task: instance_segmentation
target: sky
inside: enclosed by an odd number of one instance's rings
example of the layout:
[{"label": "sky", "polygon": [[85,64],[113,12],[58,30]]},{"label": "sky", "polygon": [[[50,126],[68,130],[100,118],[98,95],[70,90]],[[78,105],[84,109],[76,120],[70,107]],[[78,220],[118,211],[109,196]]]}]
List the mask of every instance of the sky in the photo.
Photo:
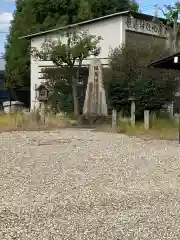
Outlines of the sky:
[{"label": "sky", "polygon": [[[15,0],[0,0],[1,4],[0,13],[0,56],[4,51],[4,46],[6,39],[7,34],[9,27],[10,21],[12,20],[12,16],[13,12],[15,9]],[[173,4],[174,2],[170,0],[137,0],[140,6],[140,8],[143,13],[150,14],[150,15],[154,13],[154,5],[157,4],[161,7],[163,7],[165,3],[166,4]]]}]

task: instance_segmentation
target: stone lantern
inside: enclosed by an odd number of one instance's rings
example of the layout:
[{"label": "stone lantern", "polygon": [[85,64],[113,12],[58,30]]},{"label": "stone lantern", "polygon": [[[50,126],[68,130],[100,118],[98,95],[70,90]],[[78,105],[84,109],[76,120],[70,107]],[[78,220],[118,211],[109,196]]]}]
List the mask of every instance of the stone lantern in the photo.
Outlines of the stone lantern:
[{"label": "stone lantern", "polygon": [[41,121],[44,125],[45,123],[45,111],[46,105],[49,95],[50,92],[46,84],[45,83],[41,83],[35,90],[36,90],[36,95],[37,99],[40,103],[40,109]]},{"label": "stone lantern", "polygon": [[48,100],[49,94],[49,90],[46,84],[42,83],[34,90],[36,90],[36,94],[38,101],[43,102]]}]

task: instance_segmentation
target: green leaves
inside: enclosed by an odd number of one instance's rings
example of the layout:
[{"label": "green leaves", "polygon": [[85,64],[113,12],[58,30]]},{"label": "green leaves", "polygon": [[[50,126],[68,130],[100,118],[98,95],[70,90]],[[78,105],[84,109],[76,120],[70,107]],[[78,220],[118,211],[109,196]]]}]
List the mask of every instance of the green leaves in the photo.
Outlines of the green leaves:
[{"label": "green leaves", "polygon": [[61,112],[59,111],[67,112],[69,113],[73,111],[73,105],[72,88],[70,83],[69,83],[67,78],[68,72],[67,68],[48,68],[43,70],[45,80],[46,79],[47,79],[46,83],[50,89],[53,89],[52,93],[49,98],[48,101],[48,105],[50,106],[54,113]]},{"label": "green leaves", "polygon": [[127,0],[101,0],[103,1],[97,0],[88,0],[89,4],[91,7],[91,11],[94,18],[96,17],[100,17],[105,15],[112,14],[114,13],[123,11],[128,10],[138,11],[139,7],[139,6],[135,1]]},{"label": "green leaves", "polygon": [[65,33],[58,39],[54,40],[50,39],[46,39],[46,40],[43,44],[40,51],[39,52],[36,48],[32,50],[32,55],[37,58],[39,58],[42,60],[49,60],[53,62],[56,66],[64,67],[65,66],[72,68],[74,67],[75,62],[80,63],[85,59],[92,55],[97,56],[100,52],[100,47],[97,45],[100,43],[101,37],[97,37],[93,35],[89,35],[88,32],[79,32],[75,29],[72,29],[67,32],[63,32]]},{"label": "green leaves", "polygon": [[178,23],[180,19],[180,2],[176,2],[175,4],[169,5],[164,5],[164,8],[161,8],[157,7],[155,15],[158,15],[158,10],[162,10],[161,11],[164,16],[166,20],[167,21],[161,21],[157,19],[160,24],[161,27],[168,30],[168,37],[166,36],[168,41],[169,49],[171,54],[176,53],[179,49],[179,45],[180,37],[179,39],[180,33],[180,28]]},{"label": "green leaves", "polygon": [[178,90],[180,73],[177,71],[163,69],[159,69],[147,68],[148,63],[150,63],[153,59],[157,59],[161,56],[164,51],[164,47],[154,44],[149,45],[141,43],[136,48],[132,45],[120,47],[115,49],[111,54],[110,59],[110,65],[112,69],[112,80],[109,84],[109,97],[112,107],[116,108],[118,111],[122,110],[126,112],[131,109],[130,108],[128,99],[130,95],[135,96],[136,100],[137,117],[143,117],[143,111],[147,109],[152,111],[156,111],[161,109],[165,104],[171,102],[173,99],[174,93]]},{"label": "green leaves", "polygon": [[168,21],[169,20],[171,22],[173,22],[177,17],[178,19],[178,15],[180,12],[180,3],[178,2],[176,2],[173,7],[173,5],[165,5],[166,11],[165,10],[164,15]]}]

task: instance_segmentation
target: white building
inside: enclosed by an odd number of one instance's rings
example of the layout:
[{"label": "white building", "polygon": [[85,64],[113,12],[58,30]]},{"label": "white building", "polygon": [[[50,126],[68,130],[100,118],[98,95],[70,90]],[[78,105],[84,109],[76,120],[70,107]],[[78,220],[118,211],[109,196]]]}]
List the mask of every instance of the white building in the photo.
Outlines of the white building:
[{"label": "white building", "polygon": [[[78,27],[79,30],[85,30],[94,35],[103,37],[100,43],[101,48],[101,52],[99,57],[104,67],[108,66],[108,57],[111,49],[130,41],[137,42],[138,45],[140,41],[151,41],[155,38],[160,40],[166,42],[167,30],[159,25],[153,21],[153,16],[127,11],[118,13],[95,19],[68,26],[37,33],[30,35],[22,37],[23,38],[31,38],[31,47],[33,48],[40,49],[42,44],[47,37],[54,38],[58,37],[60,32],[68,28],[73,27]],[[42,68],[53,66],[53,63],[48,61],[38,61],[31,57],[31,110],[38,106],[38,102],[36,98],[35,87],[40,84],[42,80],[41,76],[41,72]],[[89,65],[89,58],[83,63]]]}]

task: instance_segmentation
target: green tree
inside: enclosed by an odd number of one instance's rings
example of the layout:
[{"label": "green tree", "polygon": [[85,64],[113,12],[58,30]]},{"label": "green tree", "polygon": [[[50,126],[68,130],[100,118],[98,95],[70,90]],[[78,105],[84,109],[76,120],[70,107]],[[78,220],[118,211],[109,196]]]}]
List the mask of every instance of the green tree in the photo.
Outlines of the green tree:
[{"label": "green tree", "polygon": [[27,77],[25,77],[28,72],[30,60],[29,56],[28,51],[29,42],[26,40],[18,41],[18,37],[25,32],[25,27],[22,14],[17,13],[21,13],[23,8],[24,8],[24,2],[20,0],[19,0],[17,1],[16,2],[16,11],[14,14],[14,18],[12,22],[11,21],[10,33],[8,36],[6,46],[5,45],[6,52],[5,50],[6,69],[5,73],[6,83],[7,87],[11,88],[11,87],[15,88],[20,86],[25,85],[29,86],[29,81],[22,81]]},{"label": "green tree", "polygon": [[[48,105],[53,112],[56,113],[62,112],[70,114],[74,113],[73,112],[73,104],[72,87],[70,82],[65,80],[66,78],[67,80],[67,69],[65,68],[61,68],[55,67],[57,68],[47,68],[43,70],[43,76],[45,80],[46,78],[46,84],[50,87],[48,88],[53,89],[53,93],[49,96],[48,101]],[[88,68],[85,68],[81,67],[79,80],[77,84],[77,95],[79,106],[79,110],[81,114],[84,103],[84,101],[89,73]]]},{"label": "green tree", "polygon": [[170,29],[169,27],[170,33],[171,33],[169,37],[169,41],[171,45],[171,52],[173,53],[177,52],[180,46],[179,47],[180,35],[180,27],[178,23],[180,10],[180,2],[176,2],[174,5],[174,6],[169,5],[165,5],[166,10],[162,12],[164,13],[164,15],[167,20],[168,25],[170,25]]},{"label": "green tree", "polygon": [[[41,50],[33,49],[32,54],[33,56],[42,60],[46,60],[48,59],[53,62],[55,66],[59,67],[61,71],[63,71],[64,76],[60,78],[60,82],[61,81],[67,82],[67,85],[70,84],[72,89],[73,102],[74,106],[74,113],[77,118],[79,117],[79,105],[77,95],[77,88],[79,80],[79,72],[82,65],[82,61],[90,56],[97,56],[100,52],[100,48],[98,45],[102,37],[97,37],[93,35],[90,35],[86,32],[79,32],[74,29],[72,29],[64,33],[60,38],[55,40],[47,39],[45,41],[42,45]],[[53,82],[52,86],[53,90],[57,85],[57,82]],[[62,42],[63,36],[68,42]],[[77,63],[78,67],[76,69],[75,66]]]},{"label": "green tree", "polygon": [[61,112],[72,113],[73,111],[73,105],[72,88],[69,82],[70,81],[65,80],[67,79],[67,69],[64,68],[64,67],[60,69],[61,68],[55,67],[57,68],[49,68],[43,69],[43,75],[45,80],[46,78],[46,83],[49,88],[54,90],[53,91],[52,94],[51,93],[48,99],[48,105],[53,113],[57,113]]},{"label": "green tree", "polygon": [[28,88],[30,84],[30,73],[29,69],[30,65],[30,60],[29,47],[30,41],[26,39],[19,40],[19,36],[25,35],[36,32],[77,22],[85,20],[103,16],[108,14],[130,9],[137,10],[138,6],[136,3],[129,0],[104,0],[100,1],[94,0],[35,0],[16,0],[16,9],[14,13],[14,17],[11,25],[9,34],[7,38],[7,42],[5,48],[6,72],[5,76],[6,82],[6,86],[11,89],[15,89],[26,86]]},{"label": "green tree", "polygon": [[101,1],[97,0],[88,0],[91,10],[93,19],[94,18],[104,16],[110,14],[127,10],[138,11],[139,7],[139,6],[136,1],[122,0],[105,0]]},{"label": "green tree", "polygon": [[[180,6],[180,2],[176,2],[175,4],[171,5],[165,5],[163,6],[165,7],[161,8],[157,5],[155,5],[155,16],[154,20],[158,22],[160,22],[161,25],[167,28],[169,33],[168,38],[170,50],[171,53],[177,52],[179,50],[180,46],[179,42],[180,40],[180,27],[178,23],[179,22]],[[158,13],[159,9],[161,11],[165,19],[165,21],[160,21],[160,19],[158,17]]]},{"label": "green tree", "polygon": [[129,97],[134,96],[136,99],[137,117],[143,117],[143,111],[147,109],[153,111],[158,111],[166,104],[172,101],[174,94],[178,89],[179,85],[179,79],[180,73],[176,71],[161,69],[155,69],[147,67],[152,61],[160,57],[163,57],[164,51],[164,47],[154,43],[149,45],[141,43],[136,47],[132,45],[120,47],[113,50],[111,56],[110,65],[112,69],[112,80],[109,84],[109,96],[110,102],[112,107],[120,111],[128,112],[130,108],[129,104]]}]

